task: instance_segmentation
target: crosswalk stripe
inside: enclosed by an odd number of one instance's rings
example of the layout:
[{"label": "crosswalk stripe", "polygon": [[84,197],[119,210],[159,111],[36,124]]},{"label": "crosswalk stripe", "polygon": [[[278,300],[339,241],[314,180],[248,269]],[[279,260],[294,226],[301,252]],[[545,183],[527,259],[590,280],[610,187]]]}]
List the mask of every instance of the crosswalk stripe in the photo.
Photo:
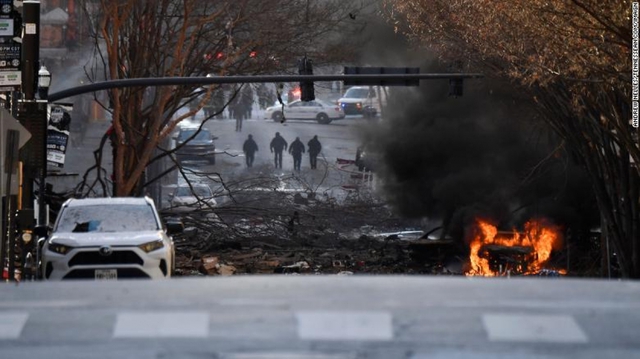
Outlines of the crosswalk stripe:
[{"label": "crosswalk stripe", "polygon": [[389,340],[393,339],[392,317],[390,313],[379,311],[301,311],[296,313],[296,317],[298,322],[298,335],[300,339],[315,340]]},{"label": "crosswalk stripe", "polygon": [[16,339],[20,337],[22,330],[26,323],[30,315],[26,312],[0,312],[0,339]]},{"label": "crosswalk stripe", "polygon": [[272,352],[274,353],[265,352],[263,353],[232,353],[221,356],[221,359],[356,359],[356,354],[330,354],[316,353],[294,352]]},{"label": "crosswalk stripe", "polygon": [[209,336],[209,324],[210,320],[209,313],[203,311],[201,312],[141,312],[119,313],[117,316],[113,334],[113,338],[204,338]]},{"label": "crosswalk stripe", "polygon": [[522,314],[485,314],[482,318],[483,324],[487,333],[490,341],[527,342],[577,343],[584,343],[588,342],[587,336],[576,322],[572,316],[568,315],[544,315]]}]

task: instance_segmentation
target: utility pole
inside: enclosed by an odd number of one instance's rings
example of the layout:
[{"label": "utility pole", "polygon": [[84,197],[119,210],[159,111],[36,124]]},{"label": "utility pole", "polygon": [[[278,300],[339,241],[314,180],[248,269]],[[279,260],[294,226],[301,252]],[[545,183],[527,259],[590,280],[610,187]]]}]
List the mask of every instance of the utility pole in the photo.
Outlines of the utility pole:
[{"label": "utility pole", "polygon": [[[22,99],[15,102],[17,119],[31,135],[30,140],[21,148],[19,156],[23,164],[23,176],[21,198],[22,208],[18,211],[19,227],[20,234],[33,231],[35,219],[34,202],[34,181],[39,180],[39,205],[38,224],[44,224],[46,220],[46,208],[43,197],[45,185],[46,169],[47,107],[47,101],[36,100],[38,67],[39,63],[40,19],[40,0],[24,0],[22,11],[21,78]],[[12,234],[9,238],[9,247],[14,249],[16,245],[22,246],[23,243],[15,243],[16,238]],[[13,280],[12,268],[10,265],[9,280]],[[10,258],[11,263],[14,258]]]},{"label": "utility pole", "polygon": [[[46,175],[46,162],[47,110],[46,102],[36,100],[37,84],[37,74],[39,62],[40,18],[40,0],[24,0],[23,5],[22,68],[22,85],[23,99],[18,102],[18,119],[33,136],[23,149],[21,155],[24,165],[24,188],[22,202],[25,209],[34,209],[34,190],[33,185],[36,178],[39,182],[40,198],[44,187],[44,179]],[[37,215],[40,222],[44,220],[41,215]],[[42,213],[42,207],[38,213]]]}]

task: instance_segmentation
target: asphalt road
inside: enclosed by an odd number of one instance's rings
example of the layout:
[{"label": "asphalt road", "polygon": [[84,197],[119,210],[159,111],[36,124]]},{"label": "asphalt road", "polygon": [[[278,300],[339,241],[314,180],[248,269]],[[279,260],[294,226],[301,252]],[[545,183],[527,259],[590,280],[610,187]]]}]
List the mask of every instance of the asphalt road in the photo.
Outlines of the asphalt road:
[{"label": "asphalt road", "polygon": [[492,279],[455,277],[363,276],[235,276],[229,277],[177,279],[165,281],[93,282],[44,282],[0,285],[0,358],[151,358],[320,359],[401,358],[414,359],[437,358],[555,358],[640,358],[640,282],[540,278]]},{"label": "asphalt road", "polygon": [[[241,132],[235,132],[235,120],[223,120],[211,121],[208,126],[219,138],[216,142],[218,148],[237,154],[242,152],[242,146],[248,135],[252,134],[258,145],[259,149],[256,155],[255,167],[264,164],[273,165],[273,156],[270,152],[269,145],[276,132],[281,134],[290,145],[298,136],[307,148],[307,142],[316,134],[323,146],[322,154],[327,161],[334,162],[337,157],[354,159],[359,142],[358,133],[361,125],[366,127],[367,123],[364,119],[355,118],[336,121],[326,125],[321,125],[314,121],[303,121],[289,120],[282,124],[271,120],[253,119],[243,121],[243,127]],[[293,171],[293,161],[291,155],[286,154],[283,158],[283,170]],[[308,169],[310,164],[306,155],[303,159],[302,167]],[[239,163],[244,164],[244,158]]]},{"label": "asphalt road", "polygon": [[[360,185],[363,181],[352,178],[354,168],[338,164],[337,158],[354,160],[358,146],[361,142],[361,133],[365,127],[375,126],[375,122],[356,117],[335,121],[325,126],[313,121],[288,120],[282,123],[262,119],[259,112],[252,119],[243,121],[242,131],[236,131],[236,121],[231,119],[211,120],[204,125],[219,139],[215,141],[217,152],[215,165],[209,165],[205,162],[188,162],[182,163],[191,181],[208,183],[216,192],[220,186],[205,178],[215,173],[227,181],[234,178],[269,176],[280,178],[295,176],[297,183],[312,188],[317,192],[330,191],[332,196],[340,196],[334,192],[356,185]],[[274,165],[274,156],[270,151],[270,143],[276,132],[280,133],[290,145],[298,136],[306,148],[309,140],[316,134],[322,145],[322,151],[318,159],[318,168],[311,171],[307,152],[303,155],[301,171],[293,171],[293,157],[287,153],[283,153],[283,169],[276,169]],[[252,168],[247,168],[242,147],[249,134],[253,136],[259,148]],[[194,121],[185,120],[181,125],[188,126],[200,124],[201,117],[197,117]],[[178,178],[178,183],[184,181]],[[291,181],[286,186],[292,186]]]},{"label": "asphalt road", "polygon": [[[219,139],[214,142],[219,152],[216,165],[210,166],[203,163],[185,163],[187,170],[209,173],[218,173],[226,178],[248,174],[267,174],[279,176],[287,176],[293,174],[293,159],[288,153],[283,155],[283,170],[275,170],[273,163],[273,156],[269,150],[269,143],[277,131],[290,143],[299,136],[305,145],[314,135],[318,135],[323,147],[318,163],[318,170],[310,171],[309,160],[305,153],[302,162],[302,170],[294,173],[303,180],[313,186],[331,187],[352,184],[350,174],[336,169],[336,158],[354,159],[360,140],[362,128],[374,125],[371,121],[356,117],[332,122],[328,125],[321,125],[314,121],[305,121],[289,120],[283,124],[262,119],[262,113],[255,109],[253,119],[244,120],[242,132],[235,132],[235,119],[209,120],[206,125]],[[74,188],[88,168],[96,163],[90,155],[98,146],[101,138],[110,125],[109,121],[89,123],[84,140],[81,144],[76,143],[69,148],[63,172],[75,176],[51,177],[47,181],[54,183],[55,191],[62,192]],[[259,147],[253,169],[246,168],[242,146],[249,133],[253,135]],[[195,121],[185,120],[181,125],[198,124],[204,116],[202,111],[196,115]],[[111,159],[108,155],[103,158],[103,167],[111,169]],[[197,175],[191,177],[197,180]],[[111,147],[107,146],[107,152]]]}]

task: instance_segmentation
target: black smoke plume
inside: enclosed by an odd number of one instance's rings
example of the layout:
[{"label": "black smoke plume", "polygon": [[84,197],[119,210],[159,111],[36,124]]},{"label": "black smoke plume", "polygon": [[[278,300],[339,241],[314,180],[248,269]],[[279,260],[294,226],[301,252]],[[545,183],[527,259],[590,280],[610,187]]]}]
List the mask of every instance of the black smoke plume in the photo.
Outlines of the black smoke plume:
[{"label": "black smoke plume", "polygon": [[[501,226],[517,226],[530,216],[552,216],[554,221],[565,222],[580,221],[581,212],[592,198],[590,190],[579,170],[572,164],[562,143],[539,119],[532,105],[523,99],[514,96],[510,84],[486,78],[464,81],[464,96],[456,98],[448,97],[448,80],[424,81],[419,89],[394,88],[389,90],[388,106],[379,126],[372,127],[365,140],[367,149],[376,153],[381,165],[382,188],[388,200],[399,212],[408,217],[440,218],[453,232],[462,230],[463,225],[478,216],[492,219]],[[423,71],[444,72],[436,65],[429,65]]]},{"label": "black smoke plume", "polygon": [[[572,233],[569,239],[578,249],[585,246],[591,229],[598,227],[599,216],[592,188],[582,168],[573,161],[571,152],[538,115],[533,104],[510,83],[487,77],[464,81],[462,97],[450,98],[448,80],[423,80],[419,88],[390,87],[386,110],[379,124],[368,126],[361,139],[368,153],[375,153],[380,188],[390,204],[404,217],[425,219],[427,232],[435,226],[444,225],[448,234],[463,241],[465,232],[477,217],[487,220],[502,230],[521,229],[524,222],[537,217],[544,217]],[[359,66],[421,66],[421,72],[451,72],[454,64],[441,62],[428,50],[410,48],[410,42],[383,20],[372,15],[363,35]],[[464,63],[454,71],[483,72]]]}]

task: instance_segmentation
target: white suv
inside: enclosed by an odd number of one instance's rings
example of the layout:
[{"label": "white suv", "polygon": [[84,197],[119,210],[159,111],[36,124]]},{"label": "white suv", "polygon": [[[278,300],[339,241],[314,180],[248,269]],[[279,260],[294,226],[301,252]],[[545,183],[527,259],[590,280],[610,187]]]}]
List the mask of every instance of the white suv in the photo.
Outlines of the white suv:
[{"label": "white suv", "polygon": [[381,113],[381,106],[384,106],[386,101],[383,91],[378,87],[368,86],[353,86],[348,89],[343,96],[338,100],[338,104],[342,109],[346,115],[361,115],[366,118],[373,118]]},{"label": "white suv", "polygon": [[126,278],[170,278],[174,267],[175,250],[173,241],[169,234],[181,232],[182,223],[169,223],[165,230],[153,201],[147,197],[142,198],[104,198],[70,199],[64,203],[57,218],[51,235],[46,241],[42,250],[42,274],[44,279],[52,280],[75,279],[114,280]]}]

